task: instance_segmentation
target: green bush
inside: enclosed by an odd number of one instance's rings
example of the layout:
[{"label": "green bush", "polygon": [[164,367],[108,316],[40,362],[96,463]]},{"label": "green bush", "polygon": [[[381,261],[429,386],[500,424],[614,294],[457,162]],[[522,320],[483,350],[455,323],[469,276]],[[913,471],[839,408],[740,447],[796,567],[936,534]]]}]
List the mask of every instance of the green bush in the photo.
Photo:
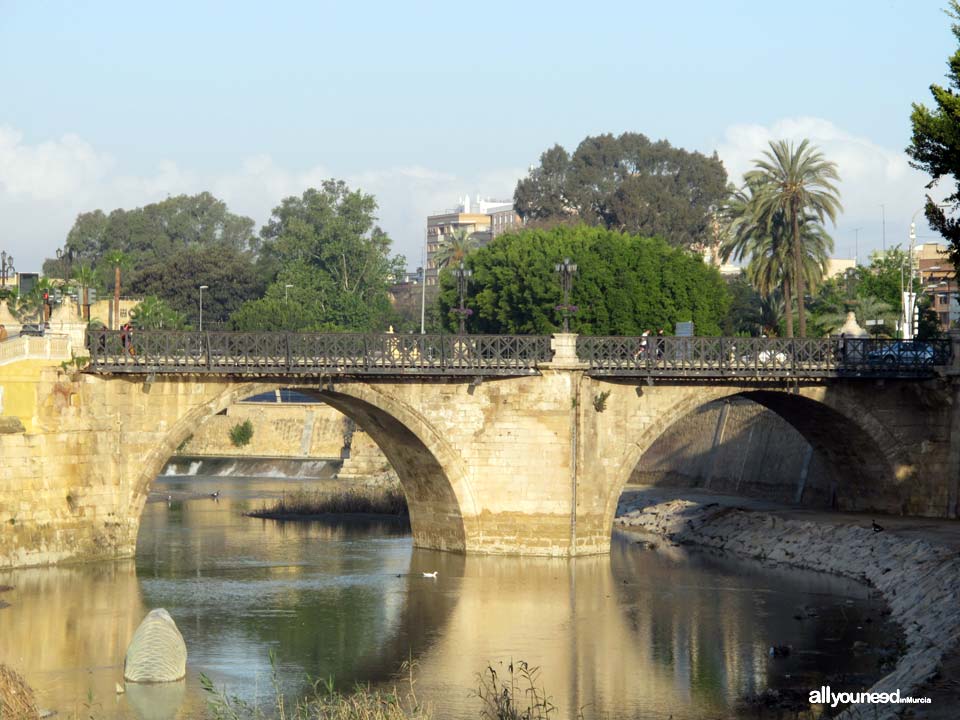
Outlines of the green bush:
[{"label": "green bush", "polygon": [[240,423],[238,423],[232,427],[229,433],[231,443],[236,447],[242,447],[249,444],[254,434],[254,429],[251,421],[248,419]]}]

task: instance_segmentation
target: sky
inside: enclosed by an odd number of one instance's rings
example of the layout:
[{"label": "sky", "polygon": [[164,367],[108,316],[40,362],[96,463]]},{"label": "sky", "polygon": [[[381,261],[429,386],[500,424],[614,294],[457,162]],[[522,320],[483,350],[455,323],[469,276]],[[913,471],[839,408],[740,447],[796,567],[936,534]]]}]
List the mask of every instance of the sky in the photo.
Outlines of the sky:
[{"label": "sky", "polygon": [[[922,207],[928,178],[907,164],[911,102],[930,103],[930,83],[945,83],[946,59],[957,47],[942,0],[808,1],[799,5],[765,0],[668,2],[384,2],[16,2],[0,0],[0,249],[15,257],[17,271],[35,270],[60,247],[79,212],[141,206],[174,195],[209,190],[261,226],[281,200],[333,176],[377,196],[380,222],[412,268],[420,264],[427,213],[454,206],[462,195],[510,199],[518,179],[556,142],[573,151],[584,136],[635,131],[689,150],[718,154],[736,183],[771,140],[808,138],[838,165],[844,211],[832,231],[838,257],[866,257],[882,245],[906,244],[911,217]],[[917,241],[937,241],[920,216]]]}]

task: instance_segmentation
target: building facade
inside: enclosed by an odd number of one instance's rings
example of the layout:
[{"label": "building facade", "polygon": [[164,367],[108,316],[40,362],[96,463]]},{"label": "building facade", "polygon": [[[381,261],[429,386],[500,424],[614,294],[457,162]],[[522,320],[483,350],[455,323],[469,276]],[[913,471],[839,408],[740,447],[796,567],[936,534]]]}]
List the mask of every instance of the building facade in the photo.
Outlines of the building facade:
[{"label": "building facade", "polygon": [[474,199],[467,196],[460,199],[456,207],[438,212],[427,217],[426,242],[427,254],[425,279],[428,286],[437,285],[439,269],[436,262],[436,256],[447,239],[457,230],[465,230],[477,239],[481,247],[492,239],[521,225],[521,219],[515,211],[511,201]]},{"label": "building facade", "polygon": [[937,314],[939,329],[944,332],[960,323],[960,290],[956,277],[956,269],[949,259],[948,246],[938,243],[925,243],[916,246],[913,251],[914,266],[921,286],[920,292],[930,298],[932,310]]}]

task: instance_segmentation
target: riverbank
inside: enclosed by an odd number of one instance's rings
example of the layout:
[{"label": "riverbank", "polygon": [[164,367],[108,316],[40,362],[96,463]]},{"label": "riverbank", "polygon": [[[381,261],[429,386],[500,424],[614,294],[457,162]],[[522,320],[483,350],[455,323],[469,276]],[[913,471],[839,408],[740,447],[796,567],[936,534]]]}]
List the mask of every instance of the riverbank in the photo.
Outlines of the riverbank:
[{"label": "riverbank", "polygon": [[[769,503],[696,494],[666,493],[652,488],[625,492],[617,511],[617,525],[660,535],[678,543],[702,545],[769,562],[820,571],[860,580],[876,587],[890,607],[891,617],[903,629],[907,646],[895,669],[872,686],[870,692],[892,692],[899,689],[902,696],[927,694],[940,702],[935,706],[878,705],[849,708],[842,718],[893,718],[906,709],[909,717],[950,718],[960,700],[960,687],[955,689],[953,702],[936,682],[940,667],[954,663],[960,641],[960,558],[952,541],[960,525],[939,524],[940,532],[917,533],[916,523],[910,523],[907,535],[894,530],[875,531],[868,516],[848,516],[827,520],[820,514],[785,511]],[[895,526],[904,518],[878,518],[879,522]]]}]

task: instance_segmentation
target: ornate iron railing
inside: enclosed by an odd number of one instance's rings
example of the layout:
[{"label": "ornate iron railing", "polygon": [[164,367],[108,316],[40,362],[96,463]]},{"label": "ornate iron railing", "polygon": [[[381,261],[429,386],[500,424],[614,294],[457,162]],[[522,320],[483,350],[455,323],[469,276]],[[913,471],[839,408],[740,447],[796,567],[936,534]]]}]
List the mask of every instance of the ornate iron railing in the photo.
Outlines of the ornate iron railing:
[{"label": "ornate iron railing", "polygon": [[950,342],[946,340],[915,341],[825,338],[809,339],[682,337],[601,337],[581,336],[576,340],[579,359],[588,364],[590,374],[596,376],[733,377],[912,377],[933,375],[936,367],[949,364],[951,360]]},{"label": "ornate iron railing", "polygon": [[342,374],[383,375],[516,375],[535,374],[537,365],[550,359],[550,338],[545,336],[357,334],[341,333],[256,333],[136,331],[129,337],[118,331],[96,331],[88,333],[87,340],[91,371],[107,373],[205,373],[239,375],[321,375]]}]

